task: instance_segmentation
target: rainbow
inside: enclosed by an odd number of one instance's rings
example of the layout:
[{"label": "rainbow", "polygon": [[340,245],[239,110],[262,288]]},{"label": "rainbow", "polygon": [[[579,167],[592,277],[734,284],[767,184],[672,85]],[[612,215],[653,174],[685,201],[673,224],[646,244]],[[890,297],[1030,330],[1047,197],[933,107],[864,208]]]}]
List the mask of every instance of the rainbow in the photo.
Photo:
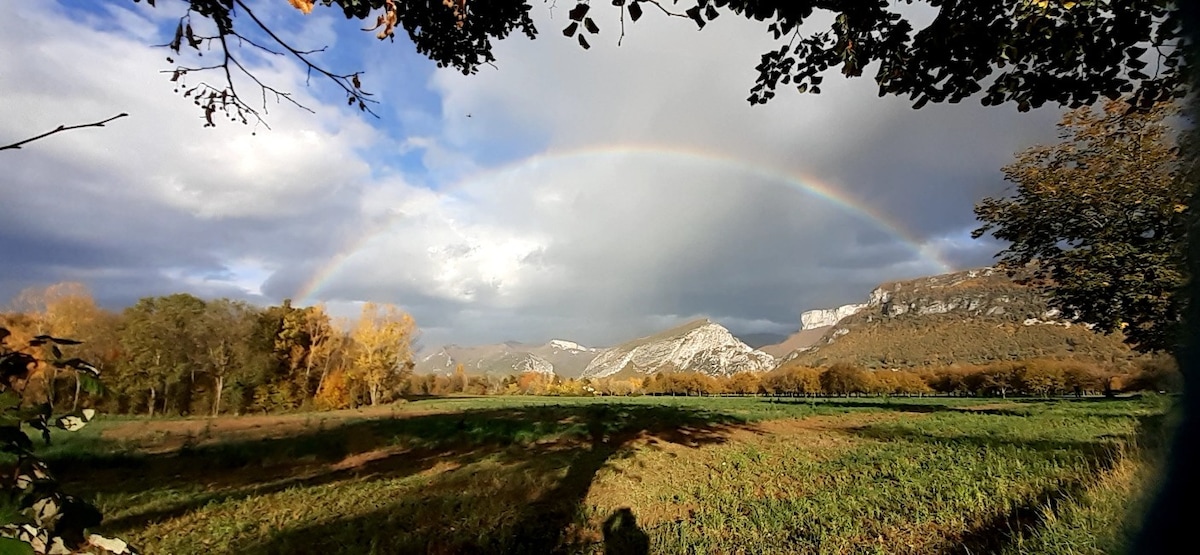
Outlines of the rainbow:
[{"label": "rainbow", "polygon": [[[939,256],[937,249],[925,243],[913,232],[870,205],[816,179],[767,166],[759,165],[718,152],[654,144],[621,144],[615,145],[546,152],[474,174],[442,190],[442,194],[460,189],[472,184],[493,179],[551,162],[567,162],[597,157],[629,155],[652,156],[691,163],[714,164],[726,170],[731,170],[755,177],[766,182],[775,182],[830,203],[849,213],[870,221],[910,248],[924,260],[933,264],[943,272],[950,272],[953,267]],[[309,304],[327,283],[336,276],[345,263],[374,239],[385,235],[393,228],[390,222],[370,231],[351,241],[326,263],[314,272],[309,280],[302,285],[294,297],[299,305]]]}]

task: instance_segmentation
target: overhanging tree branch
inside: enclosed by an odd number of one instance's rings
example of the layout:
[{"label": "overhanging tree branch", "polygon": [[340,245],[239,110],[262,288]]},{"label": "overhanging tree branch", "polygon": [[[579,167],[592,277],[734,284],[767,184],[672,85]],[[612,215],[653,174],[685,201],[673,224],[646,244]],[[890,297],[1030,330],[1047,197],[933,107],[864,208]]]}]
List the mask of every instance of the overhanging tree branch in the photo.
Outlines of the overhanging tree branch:
[{"label": "overhanging tree branch", "polygon": [[[305,51],[294,48],[282,39],[250,10],[242,0],[235,0],[235,4],[270,38],[301,62],[305,64],[309,74],[315,71],[331,80],[343,89],[347,94],[351,104],[357,103],[360,109],[374,116],[379,117],[365,104],[378,102],[369,98],[370,94],[363,91],[359,88],[358,73],[342,75],[335,74],[310,61],[306,55],[325,50],[323,49]],[[251,44],[266,51],[274,54],[278,53],[265,48],[247,40]],[[241,35],[236,35],[245,40]],[[244,72],[246,68],[241,68]]]},{"label": "overhanging tree branch", "polygon": [[61,125],[54,129],[36,136],[19,141],[11,144],[0,146],[0,151],[12,149],[13,150],[21,149],[24,145],[50,136],[61,132],[92,127],[103,127],[108,123],[120,118],[128,116],[126,112],[114,116],[97,122],[67,126],[68,125]]}]

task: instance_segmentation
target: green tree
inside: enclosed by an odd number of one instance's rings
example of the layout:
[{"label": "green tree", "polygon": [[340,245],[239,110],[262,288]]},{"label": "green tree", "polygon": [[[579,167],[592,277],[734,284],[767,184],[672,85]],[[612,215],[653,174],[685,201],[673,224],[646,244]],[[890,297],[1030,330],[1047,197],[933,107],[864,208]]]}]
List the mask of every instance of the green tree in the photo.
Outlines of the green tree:
[{"label": "green tree", "polygon": [[125,369],[116,378],[126,390],[138,389],[147,392],[146,407],[149,415],[153,416],[160,399],[165,412],[169,400],[168,396],[171,385],[194,381],[195,373],[200,367],[197,358],[200,348],[197,326],[205,311],[205,301],[188,294],[175,294],[170,296],[144,298],[124,311],[124,323],[120,332],[120,342],[126,357]]},{"label": "green tree", "polygon": [[1100,110],[1085,108],[1066,113],[1060,124],[1060,144],[1033,147],[1019,154],[1015,162],[1004,168],[1005,177],[1017,186],[1012,196],[986,199],[976,207],[976,215],[983,225],[972,234],[977,238],[988,233],[1011,244],[998,255],[1003,265],[1016,269],[1031,264],[1032,280],[1043,285],[1052,306],[1105,332],[1121,331],[1133,347],[1145,351],[1174,348],[1180,338],[1176,333],[1184,301],[1179,291],[1186,278],[1183,266],[1192,187],[1178,175],[1180,166],[1173,134],[1166,120],[1176,112],[1164,104],[1146,112],[1126,115],[1123,106],[1111,101]]},{"label": "green tree", "polygon": [[203,369],[212,385],[212,416],[219,416],[228,380],[248,381],[245,376],[261,375],[261,368],[269,363],[270,352],[256,346],[252,338],[259,314],[257,310],[247,304],[227,299],[220,299],[207,303],[201,320],[198,324],[200,336],[198,340]]}]

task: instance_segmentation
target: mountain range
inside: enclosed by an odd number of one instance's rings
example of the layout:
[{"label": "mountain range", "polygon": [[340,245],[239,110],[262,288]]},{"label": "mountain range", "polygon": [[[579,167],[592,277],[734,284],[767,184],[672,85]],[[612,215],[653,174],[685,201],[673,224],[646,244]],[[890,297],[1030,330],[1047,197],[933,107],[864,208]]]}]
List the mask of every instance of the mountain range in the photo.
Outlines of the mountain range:
[{"label": "mountain range", "polygon": [[882,284],[869,293],[865,302],[801,313],[799,330],[790,336],[751,334],[739,338],[714,321],[702,319],[605,349],[588,347],[560,338],[541,345],[512,342],[468,347],[449,345],[421,356],[415,365],[418,373],[449,374],[461,363],[467,374],[497,376],[534,372],[566,378],[633,378],[665,371],[693,371],[722,377],[743,371],[764,372],[786,362],[816,366],[845,361],[869,368],[908,367],[962,363],[975,364],[1044,356],[1086,359],[1114,363],[1135,357],[1119,335],[1100,335],[1086,326],[1064,319],[1048,305],[1042,293],[1001,270],[983,268]]},{"label": "mountain range", "polygon": [[453,372],[458,364],[463,364],[465,373],[471,375],[504,376],[526,372],[534,372],[577,379],[599,351],[572,341],[555,339],[541,345],[535,345],[510,342],[489,345],[469,346],[447,345],[431,353],[420,356],[416,363],[415,372],[429,374],[448,374]]}]

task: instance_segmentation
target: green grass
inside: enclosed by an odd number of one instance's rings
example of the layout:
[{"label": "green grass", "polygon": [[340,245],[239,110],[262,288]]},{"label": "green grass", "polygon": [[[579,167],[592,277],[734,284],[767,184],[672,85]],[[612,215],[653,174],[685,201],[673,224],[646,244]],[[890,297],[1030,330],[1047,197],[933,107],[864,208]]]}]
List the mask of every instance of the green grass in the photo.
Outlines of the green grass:
[{"label": "green grass", "polygon": [[694,553],[927,553],[931,552],[1100,553],[1118,551],[1136,520],[1127,516],[1153,469],[1144,461],[1150,437],[1161,437],[1168,400],[1157,398],[1097,401],[1006,401],[958,399],[895,399],[771,400],[756,398],[488,398],[429,399],[397,406],[395,418],[308,419],[284,438],[208,437],[167,453],[109,438],[126,420],[103,420],[89,433],[64,437],[45,455],[67,480],[66,488],[95,500],[107,517],[102,531],[129,539],[148,553],[590,553],[611,552]]}]

